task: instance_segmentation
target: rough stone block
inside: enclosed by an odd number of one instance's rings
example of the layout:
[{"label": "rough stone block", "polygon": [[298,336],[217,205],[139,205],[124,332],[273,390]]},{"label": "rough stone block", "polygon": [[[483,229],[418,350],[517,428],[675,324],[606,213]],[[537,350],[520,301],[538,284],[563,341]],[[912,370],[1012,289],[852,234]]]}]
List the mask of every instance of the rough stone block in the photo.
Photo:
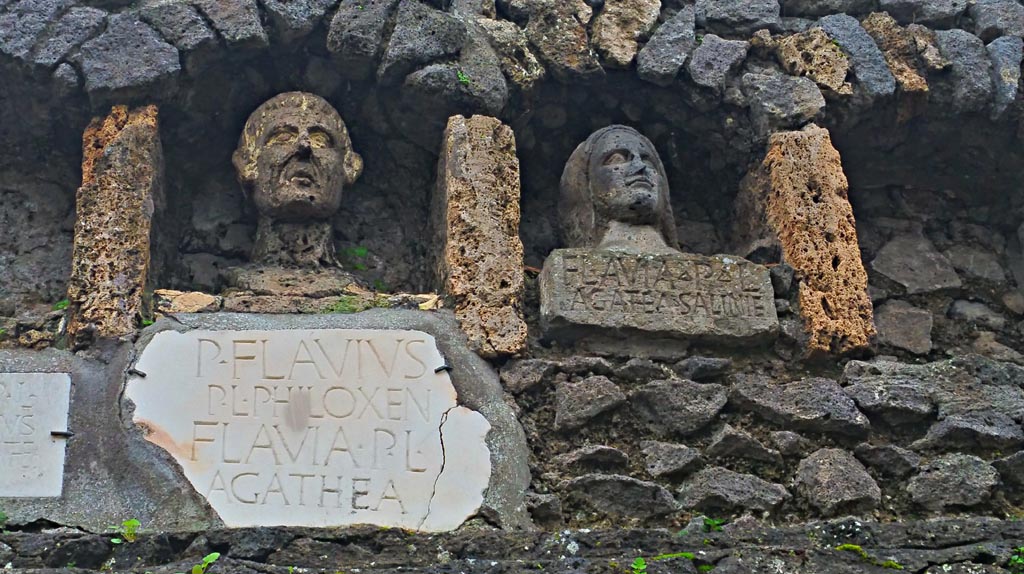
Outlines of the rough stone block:
[{"label": "rough stone block", "polygon": [[943,511],[948,508],[968,508],[982,503],[989,499],[993,490],[999,483],[999,474],[993,467],[978,457],[960,454],[953,454],[940,457],[925,465],[919,474],[910,480],[907,489],[915,503],[929,510]]},{"label": "rough stone block", "polygon": [[339,72],[347,77],[362,79],[368,77],[376,65],[383,48],[384,37],[391,15],[398,4],[398,0],[342,0],[329,28],[327,44],[329,50],[337,54],[340,60]]},{"label": "rough stone block", "polygon": [[560,466],[593,468],[607,470],[624,470],[628,467],[629,459],[627,454],[615,448],[603,445],[593,445],[580,448],[568,453],[558,456],[554,459]]},{"label": "rough stone block", "polygon": [[337,4],[339,0],[262,0],[262,4],[269,18],[271,30],[276,34],[277,39],[284,43],[292,42],[309,34],[332,7]]},{"label": "rough stone block", "polygon": [[687,67],[691,78],[696,84],[710,88],[718,92],[723,91],[729,75],[742,64],[748,53],[749,43],[741,40],[725,40],[713,34],[708,34],[703,37],[701,44],[695,49]]},{"label": "rough stone block", "polygon": [[544,0],[531,4],[526,32],[527,37],[532,45],[536,48],[538,57],[545,63],[555,78],[563,82],[576,80],[603,73],[596,54],[591,47],[587,27],[592,18],[593,10],[584,0]]},{"label": "rough stone block", "polygon": [[795,481],[795,492],[804,498],[824,516],[828,517],[846,513],[862,513],[872,510],[880,503],[881,495],[880,488],[861,463],[848,452],[840,449],[820,449],[800,462]]},{"label": "rough stone block", "polygon": [[545,76],[546,71],[535,55],[528,41],[524,30],[511,22],[502,20],[481,19],[477,22],[488,38],[491,46],[497,54],[502,71],[507,79],[522,92],[528,92],[532,90],[535,84]]},{"label": "rough stone block", "polygon": [[949,261],[937,251],[932,243],[921,235],[908,234],[895,237],[880,249],[870,264],[873,270],[902,286],[907,294],[927,293],[960,288],[961,281]]},{"label": "rough stone block", "polygon": [[699,450],[684,445],[652,441],[643,441],[640,446],[645,457],[645,468],[652,477],[671,476],[676,476],[688,474],[696,470],[704,464]]},{"label": "rough stone block", "polygon": [[735,512],[752,511],[771,512],[792,496],[783,486],[769,482],[754,476],[735,472],[719,467],[708,467],[698,472],[685,482],[679,490],[681,504],[683,508],[694,509],[714,515],[724,512]]},{"label": "rough stone block", "polygon": [[978,0],[969,7],[969,14],[973,18],[975,26],[974,33],[984,41],[989,42],[997,38],[1005,36],[1012,36],[1019,37],[1024,36],[1024,5],[1016,0]]},{"label": "rough stone block", "polygon": [[83,182],[77,193],[74,252],[68,291],[68,338],[74,346],[86,344],[93,338],[119,337],[134,332],[137,318],[140,314],[150,258],[150,229],[155,206],[162,202],[163,184],[163,158],[158,129],[157,108],[152,106],[130,110],[123,106],[116,106],[107,117],[94,119],[83,135]]},{"label": "rough stone block", "polygon": [[713,32],[728,34],[751,34],[757,30],[764,29],[777,30],[781,23],[780,14],[781,9],[777,0],[697,0],[696,7],[696,15],[697,23]]},{"label": "rough stone block", "polygon": [[775,134],[770,138],[768,152],[761,166],[749,174],[742,185],[737,207],[737,228],[740,241],[748,246],[741,252],[750,252],[754,246],[780,246],[784,261],[795,269],[799,281],[800,311],[808,338],[805,351],[808,357],[864,352],[875,334],[871,302],[867,292],[867,275],[862,264],[852,208],[848,199],[848,185],[838,152],[832,145],[828,131],[813,124],[801,131]]},{"label": "rough stone block", "polygon": [[637,56],[637,70],[640,78],[660,86],[668,86],[674,81],[680,69],[689,57],[695,46],[695,8],[688,4],[682,6],[675,15],[656,29],[653,35]]},{"label": "rough stone block", "polygon": [[678,510],[678,505],[670,492],[658,484],[639,480],[629,476],[600,474],[589,474],[571,480],[565,487],[569,497],[577,500],[593,510],[609,515],[633,518],[645,518],[670,514]]},{"label": "rough stone block", "polygon": [[432,214],[437,242],[440,247],[437,273],[444,292],[455,300],[456,314],[474,349],[486,358],[505,357],[521,353],[526,346],[527,328],[523,316],[524,279],[523,272],[523,247],[518,234],[520,194],[519,168],[513,131],[496,119],[484,116],[452,116],[444,133]]},{"label": "rough stone block", "polygon": [[269,41],[260,19],[259,9],[256,0],[191,0],[212,24],[230,47],[236,49],[260,48],[268,46]]},{"label": "rough stone block", "polygon": [[968,11],[974,19],[974,33],[987,43],[1001,36],[1015,36],[1019,38],[1024,35],[1024,5],[1016,0],[980,0],[972,4]]},{"label": "rough stone block", "polygon": [[935,402],[927,391],[918,382],[911,380],[876,380],[872,379],[864,380],[854,379],[844,390],[856,403],[859,408],[892,426],[916,425],[933,416],[935,412]]},{"label": "rough stone block", "polygon": [[626,402],[626,396],[617,385],[604,376],[596,375],[577,382],[568,382],[560,384],[556,389],[555,404],[555,428],[559,430],[572,430],[585,425],[593,418]]},{"label": "rough stone block", "polygon": [[951,27],[967,9],[969,3],[968,0],[879,0],[879,9],[890,14],[904,25],[914,23],[932,27]]},{"label": "rough stone block", "polygon": [[784,12],[787,16],[810,17],[822,16],[839,13],[853,14],[854,15],[867,13],[875,7],[875,0],[787,0],[784,4]]},{"label": "rough stone block", "polygon": [[961,414],[951,415],[932,425],[925,437],[913,443],[910,447],[920,451],[938,451],[942,452],[957,451],[972,452],[1011,451],[1019,448],[1024,441],[1024,432],[1019,423],[1005,413],[990,411],[974,411]]},{"label": "rough stone block", "polygon": [[946,73],[935,75],[931,78],[933,89],[933,99],[936,104],[949,107],[954,113],[964,113],[979,112],[985,109],[993,98],[994,90],[991,71],[992,66],[984,43],[977,37],[963,30],[954,29],[935,32],[937,46],[942,56],[951,62],[950,70]]},{"label": "rough stone block", "polygon": [[195,6],[187,3],[177,2],[165,2],[142,7],[139,12],[142,19],[160,33],[165,39],[173,44],[185,57],[186,69],[193,70],[203,61],[203,57],[213,55],[219,47],[217,35],[206,23]]},{"label": "rough stone block", "polygon": [[890,96],[895,92],[896,82],[881,51],[872,38],[855,18],[846,14],[837,14],[821,18],[817,23],[829,36],[838,43],[840,49],[847,54],[858,86],[870,101],[876,98]]},{"label": "rough stone block", "polygon": [[[101,35],[84,43],[80,50],[80,61],[86,90],[91,93],[117,92],[122,90],[154,88],[176,77],[180,71],[179,55],[177,49],[163,40],[155,31],[132,14],[126,13],[108,17],[107,27]],[[130,50],[125,46],[133,46]]]},{"label": "rough stone block", "polygon": [[897,83],[898,89],[898,121],[903,122],[923,112],[927,104],[929,90],[926,78],[927,70],[921,58],[918,45],[913,34],[898,25],[895,19],[886,12],[871,13],[861,24],[881,50],[887,64]]},{"label": "rough stone block", "polygon": [[465,43],[467,34],[466,25],[460,20],[442,11],[434,9],[417,1],[399,2],[393,31],[377,72],[379,82],[386,85],[400,83],[409,74],[419,67],[432,62],[457,55]]},{"label": "rough stone block", "polygon": [[607,0],[592,24],[592,44],[607,67],[626,68],[632,63],[638,51],[638,41],[649,37],[657,22],[661,7],[661,0]]},{"label": "rough stone block", "polygon": [[74,4],[73,0],[24,0],[18,2],[8,9],[0,13],[0,52],[16,59],[26,59],[35,44],[48,25],[64,10]]},{"label": "rough stone block", "polygon": [[199,292],[185,292],[159,289],[154,291],[154,302],[157,309],[164,314],[185,313],[212,312],[220,309],[224,298]]},{"label": "rough stone block", "polygon": [[847,364],[843,377],[846,390],[866,412],[886,418],[885,411],[901,417],[886,420],[891,424],[919,424],[921,420],[933,417],[937,406],[937,418],[941,420],[956,415],[967,415],[977,412],[992,411],[1001,413],[1014,420],[1024,420],[1024,368],[975,355],[970,354],[950,360],[916,365],[884,361],[871,364],[853,360]]},{"label": "rough stone block", "polygon": [[765,378],[754,376],[736,377],[730,391],[730,402],[737,407],[757,414],[770,421],[793,429],[855,437],[867,437],[871,424],[866,416],[858,410],[854,402],[834,380],[820,378],[812,378],[784,384],[777,384]]},{"label": "rough stone block", "polygon": [[860,461],[869,466],[882,475],[899,479],[906,478],[920,467],[921,457],[912,451],[893,445],[871,445],[867,443],[862,443],[856,447],[854,454]]},{"label": "rough stone block", "polygon": [[56,65],[88,39],[92,37],[103,25],[106,19],[106,12],[95,8],[87,7],[74,7],[56,22],[51,29],[33,50],[32,61],[38,65],[51,67]]},{"label": "rough stone block", "polygon": [[929,311],[915,307],[903,301],[894,300],[885,303],[875,311],[875,323],[878,333],[878,343],[895,347],[920,355],[928,354],[932,348],[931,332],[933,325],[933,317]]},{"label": "rough stone block", "polygon": [[813,28],[805,32],[785,37],[776,43],[776,55],[785,70],[790,74],[810,77],[821,87],[838,94],[852,94],[852,87],[846,79],[849,68],[849,60],[845,54],[828,36],[821,28]]},{"label": "rough stone block", "polygon": [[614,333],[643,333],[648,336],[680,340],[701,340],[738,344],[758,343],[774,337],[778,327],[769,276],[766,268],[737,257],[720,255],[712,257],[690,254],[635,254],[586,249],[562,249],[553,251],[546,261],[540,278],[542,323],[547,335],[570,341],[612,337]]},{"label": "rough stone block", "polygon": [[715,384],[702,384],[678,380],[652,381],[638,390],[630,396],[630,405],[638,420],[652,432],[658,435],[675,435],[684,436],[696,433],[712,422],[726,405],[728,399],[725,386]]},{"label": "rough stone block", "polygon": [[798,128],[815,118],[825,106],[825,100],[814,81],[807,78],[790,76],[783,74],[764,74],[746,73],[742,79],[743,91],[750,100],[751,119],[759,136],[766,139],[772,132],[782,129]]},{"label": "rough stone block", "polygon": [[1021,64],[1024,59],[1024,41],[1020,37],[1010,36],[1005,36],[992,41],[986,48],[991,62],[993,81],[995,88],[995,100],[992,110],[992,117],[999,118],[1017,98],[1021,76]]},{"label": "rough stone block", "polygon": [[712,459],[726,459],[733,458],[757,461],[771,465],[778,465],[782,463],[782,458],[779,452],[765,447],[762,443],[748,433],[726,424],[721,430],[714,435],[704,452],[705,456]]},{"label": "rough stone block", "polygon": [[1006,325],[1006,318],[983,303],[965,300],[956,300],[950,306],[947,312],[947,316],[953,320],[965,322],[971,325],[993,330],[1002,330]]}]

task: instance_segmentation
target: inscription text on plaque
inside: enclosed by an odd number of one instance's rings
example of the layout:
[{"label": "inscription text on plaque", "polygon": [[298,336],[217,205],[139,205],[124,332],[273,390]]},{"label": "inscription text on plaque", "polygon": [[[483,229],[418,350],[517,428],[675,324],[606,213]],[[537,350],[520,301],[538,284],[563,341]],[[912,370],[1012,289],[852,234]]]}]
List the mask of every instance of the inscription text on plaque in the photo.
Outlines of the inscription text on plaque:
[{"label": "inscription text on plaque", "polygon": [[762,338],[777,331],[778,323],[769,275],[766,268],[738,257],[685,254],[643,254],[591,249],[561,249],[553,252],[546,261],[541,278],[542,318],[548,330],[571,329],[584,326],[631,329],[673,337],[724,340],[728,339],[745,340]]},{"label": "inscription text on plaque", "polygon": [[62,432],[67,430],[71,386],[70,375],[63,373],[0,373],[0,497],[60,497],[62,490],[66,438],[50,436],[53,431]]},{"label": "inscription text on plaque", "polygon": [[326,526],[365,523],[434,531],[455,529],[480,506],[490,475],[489,451],[484,441],[489,425],[480,414],[456,405],[456,392],[446,371],[434,371],[444,363],[432,336],[422,332],[391,330],[280,330],[160,332],[146,348],[136,367],[148,376],[130,379],[126,396],[135,403],[134,421],[144,429],[147,439],[168,451],[182,467],[186,476],[229,526],[272,525]]}]

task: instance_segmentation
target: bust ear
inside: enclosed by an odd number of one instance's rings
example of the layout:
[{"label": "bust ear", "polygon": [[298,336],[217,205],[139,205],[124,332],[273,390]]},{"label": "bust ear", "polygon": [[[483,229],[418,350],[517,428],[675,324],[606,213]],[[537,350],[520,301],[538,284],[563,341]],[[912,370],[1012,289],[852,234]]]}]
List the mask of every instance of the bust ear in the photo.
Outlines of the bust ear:
[{"label": "bust ear", "polygon": [[256,160],[252,155],[252,150],[248,149],[244,137],[239,143],[239,147],[235,149],[231,156],[231,162],[242,186],[248,188],[256,179]]},{"label": "bust ear", "polygon": [[348,153],[346,154],[343,165],[344,177],[345,175],[344,183],[347,185],[352,185],[360,176],[363,170],[363,161],[361,156],[355,151],[350,149]]}]

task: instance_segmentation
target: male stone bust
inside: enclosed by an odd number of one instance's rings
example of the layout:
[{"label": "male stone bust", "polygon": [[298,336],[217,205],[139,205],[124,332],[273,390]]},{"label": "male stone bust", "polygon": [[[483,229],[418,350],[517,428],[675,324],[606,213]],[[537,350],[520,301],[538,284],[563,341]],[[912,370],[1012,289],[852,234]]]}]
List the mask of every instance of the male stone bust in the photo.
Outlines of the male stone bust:
[{"label": "male stone bust", "polygon": [[575,149],[564,169],[560,185],[559,218],[563,239],[569,248],[554,250],[545,262],[540,278],[541,322],[546,337],[604,353],[672,357],[681,356],[690,340],[745,344],[769,340],[777,332],[778,326],[768,269],[737,257],[724,255],[708,256],[680,253],[665,169],[652,142],[631,127],[615,125],[596,131]]},{"label": "male stone bust", "polygon": [[564,169],[560,187],[560,214],[563,239],[569,247],[588,247],[650,253],[670,253],[675,251],[677,235],[669,195],[669,187],[665,171],[654,145],[634,128],[614,124],[595,132],[576,148]]},{"label": "male stone bust", "polygon": [[344,121],[329,102],[317,95],[301,92],[289,92],[275,96],[258,107],[248,118],[233,158],[239,181],[259,212],[259,221],[252,259],[254,263],[306,267],[337,266],[330,219],[339,209],[344,187],[353,184],[362,172],[362,157],[353,150]]}]

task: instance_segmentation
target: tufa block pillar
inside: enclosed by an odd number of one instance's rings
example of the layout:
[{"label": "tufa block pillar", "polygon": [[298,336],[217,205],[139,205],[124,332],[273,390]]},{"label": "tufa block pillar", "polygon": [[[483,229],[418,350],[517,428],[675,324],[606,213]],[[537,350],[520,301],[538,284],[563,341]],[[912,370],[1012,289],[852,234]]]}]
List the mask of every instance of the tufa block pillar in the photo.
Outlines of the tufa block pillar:
[{"label": "tufa block pillar", "polygon": [[69,299],[67,330],[70,347],[81,347],[98,338],[116,338],[133,332],[142,309],[142,301],[150,258],[150,232],[155,202],[162,202],[163,159],[158,130],[158,111],[155,105],[130,110],[125,106],[115,106],[107,117],[93,119],[83,135],[82,186],[77,190],[73,258],[68,290]]},{"label": "tufa block pillar", "polygon": [[435,265],[441,290],[454,301],[456,316],[474,351],[488,359],[518,355],[526,349],[527,329],[523,314],[524,283],[523,268],[523,248],[518,232],[520,217],[520,175],[513,130],[496,119],[485,116],[453,116],[448,120],[440,152],[437,183],[432,209],[434,231],[440,251]]},{"label": "tufa block pillar", "polygon": [[777,133],[770,136],[766,158],[743,180],[737,202],[737,236],[747,253],[765,248],[781,253],[782,259],[795,269],[799,284],[799,307],[807,337],[805,352],[807,358],[857,354],[868,350],[875,334],[872,305],[867,292],[867,275],[861,259],[853,211],[848,199],[848,183],[842,168],[840,155],[833,146],[827,130],[812,124],[799,131]]}]

